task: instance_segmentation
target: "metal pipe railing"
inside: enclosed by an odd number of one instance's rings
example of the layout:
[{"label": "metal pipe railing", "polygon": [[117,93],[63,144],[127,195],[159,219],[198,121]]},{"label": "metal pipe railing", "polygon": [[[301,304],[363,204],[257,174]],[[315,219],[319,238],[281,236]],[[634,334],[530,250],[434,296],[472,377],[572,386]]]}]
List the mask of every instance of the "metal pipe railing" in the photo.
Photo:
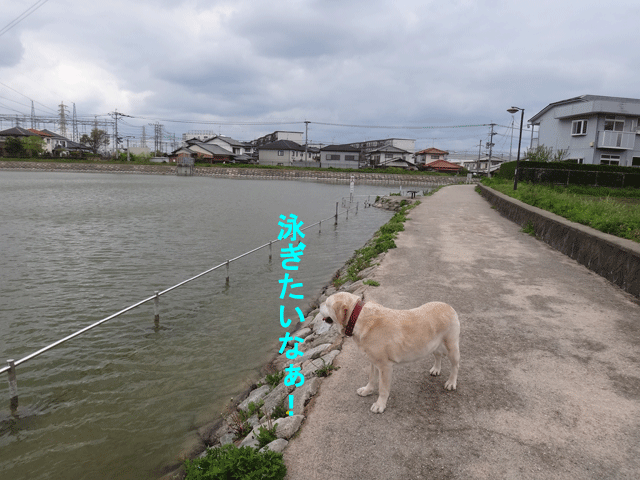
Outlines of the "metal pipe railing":
[{"label": "metal pipe railing", "polygon": [[[227,272],[226,283],[229,284],[229,267],[230,263],[256,252],[268,246],[270,248],[269,261],[271,261],[272,255],[271,247],[273,243],[281,241],[276,239],[228,260],[166,289],[161,291],[157,291],[151,296],[125,308],[51,344],[18,360],[10,359],[7,360],[7,366],[0,368],[0,374],[8,372],[9,387],[11,396],[10,405],[12,413],[17,412],[18,402],[18,395],[16,373],[15,367],[28,361],[108,321],[132,310],[150,301],[154,301],[154,320],[157,327],[159,324],[159,297],[224,266],[227,266]],[[336,202],[336,214],[300,229],[304,231],[317,225],[320,226],[319,234],[321,231],[321,225],[323,221],[334,219],[337,226],[338,215],[346,214],[348,219],[348,211],[355,207],[347,208],[341,212],[338,211],[339,202]],[[358,207],[357,202],[355,208],[357,215]]]}]

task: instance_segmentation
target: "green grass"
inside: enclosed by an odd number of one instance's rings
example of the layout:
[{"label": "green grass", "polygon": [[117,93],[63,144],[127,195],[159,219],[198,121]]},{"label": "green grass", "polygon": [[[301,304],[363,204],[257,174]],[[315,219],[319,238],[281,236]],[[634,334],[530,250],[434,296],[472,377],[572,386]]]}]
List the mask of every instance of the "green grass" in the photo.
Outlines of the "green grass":
[{"label": "green grass", "polygon": [[225,446],[208,450],[206,457],[185,461],[186,480],[223,480],[232,479],[255,480],[280,480],[284,478],[287,471],[282,454],[268,451],[262,453],[251,447],[238,448],[232,445]]},{"label": "green grass", "polygon": [[492,179],[483,179],[483,184],[528,204],[551,212],[574,222],[589,226],[599,231],[635,241],[640,243],[640,206],[633,200],[640,198],[640,189],[615,189],[599,187],[587,187],[581,186],[567,187],[536,185],[525,183],[519,183],[516,191],[513,190],[513,182],[493,177]]},{"label": "green grass", "polygon": [[371,266],[373,259],[382,253],[396,247],[395,240],[399,231],[404,231],[404,223],[407,219],[407,212],[411,209],[420,204],[420,202],[416,202],[411,205],[403,205],[386,224],[382,226],[365,246],[355,252],[351,259],[346,263],[346,269],[343,273],[336,276],[333,280],[333,285],[338,288],[348,281],[354,282],[360,279],[359,272]]},{"label": "green grass", "polygon": [[269,385],[273,388],[277,387],[280,382],[285,376],[285,371],[281,371],[273,374],[270,374],[266,376],[266,383]]}]

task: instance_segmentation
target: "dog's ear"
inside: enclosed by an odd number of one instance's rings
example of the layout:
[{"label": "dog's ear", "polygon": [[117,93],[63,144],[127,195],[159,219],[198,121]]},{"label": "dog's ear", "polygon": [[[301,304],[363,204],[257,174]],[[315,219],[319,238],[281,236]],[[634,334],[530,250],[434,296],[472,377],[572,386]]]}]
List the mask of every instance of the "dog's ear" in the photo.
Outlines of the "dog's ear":
[{"label": "dog's ear", "polygon": [[341,325],[346,326],[347,324],[348,318],[349,306],[343,301],[338,301],[334,306],[334,311],[337,318],[337,322]]}]

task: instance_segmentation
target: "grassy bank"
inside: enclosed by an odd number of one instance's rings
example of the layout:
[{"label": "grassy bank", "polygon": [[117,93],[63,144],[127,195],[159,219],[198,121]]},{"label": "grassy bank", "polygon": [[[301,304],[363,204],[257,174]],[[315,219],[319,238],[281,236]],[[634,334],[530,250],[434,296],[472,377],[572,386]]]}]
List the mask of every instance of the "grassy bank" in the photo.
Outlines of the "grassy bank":
[{"label": "grassy bank", "polygon": [[499,178],[483,179],[483,184],[530,205],[546,210],[574,222],[586,225],[602,232],[639,242],[640,238],[640,189],[616,189],[600,187],[568,186],[570,187],[556,186],[536,185],[525,183],[519,183],[516,191],[513,190],[513,182]]}]

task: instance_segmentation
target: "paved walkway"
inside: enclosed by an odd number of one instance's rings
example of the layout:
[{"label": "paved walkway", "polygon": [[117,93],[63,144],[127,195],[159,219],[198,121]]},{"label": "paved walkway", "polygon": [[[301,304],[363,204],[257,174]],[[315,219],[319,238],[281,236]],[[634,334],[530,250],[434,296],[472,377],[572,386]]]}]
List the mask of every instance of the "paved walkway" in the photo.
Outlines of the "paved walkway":
[{"label": "paved walkway", "polygon": [[358,397],[355,389],[367,383],[367,362],[349,338],[336,362],[340,369],[324,381],[301,431],[284,452],[290,480],[321,479],[633,479],[640,478],[640,306],[636,299],[538,240],[520,231],[520,227],[500,216],[471,186],[453,186],[442,189],[413,210],[397,242],[398,248],[389,252],[373,276],[381,286],[368,288],[365,298],[393,308],[412,308],[432,300],[446,301],[458,311],[461,323],[461,364],[457,392],[446,392],[443,387],[450,368],[445,359],[441,377],[429,377],[432,359],[395,367],[388,407],[382,415],[368,411],[376,396]]}]

